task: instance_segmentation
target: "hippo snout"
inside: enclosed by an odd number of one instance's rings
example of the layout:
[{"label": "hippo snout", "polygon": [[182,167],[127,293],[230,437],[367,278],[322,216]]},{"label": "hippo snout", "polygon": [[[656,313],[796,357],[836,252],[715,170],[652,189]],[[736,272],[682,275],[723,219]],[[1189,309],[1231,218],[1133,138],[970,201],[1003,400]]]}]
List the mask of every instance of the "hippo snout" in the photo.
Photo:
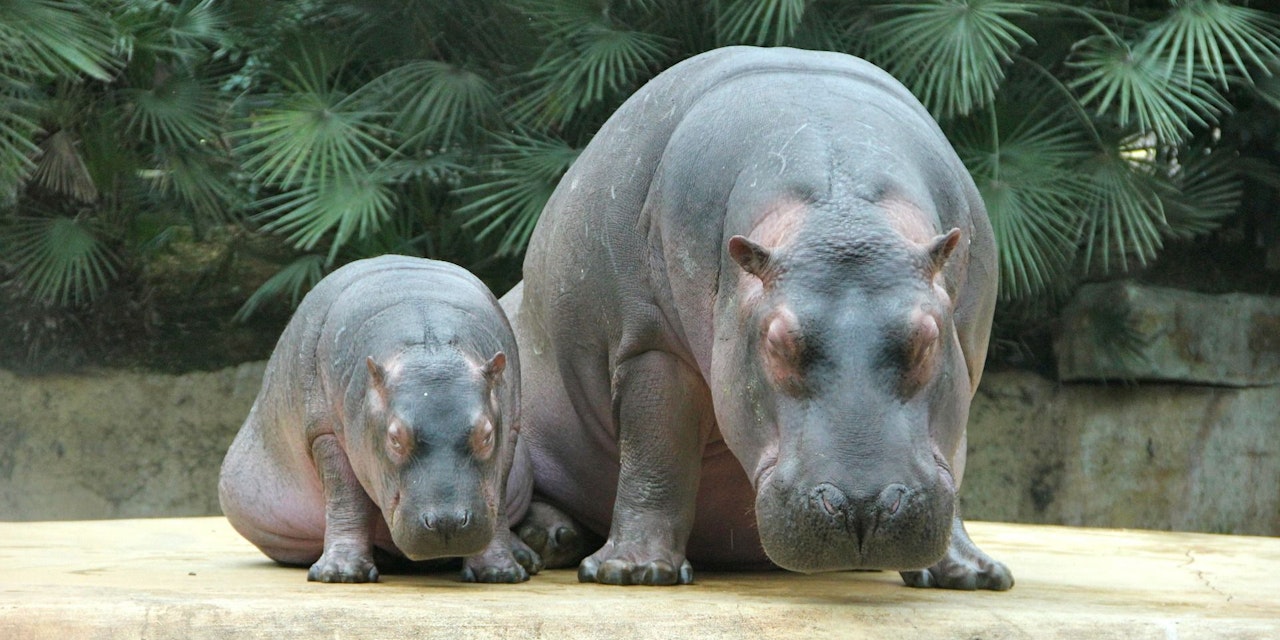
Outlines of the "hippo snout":
[{"label": "hippo snout", "polygon": [[881,524],[887,523],[903,510],[903,504],[910,498],[911,490],[903,484],[897,483],[889,484],[878,493],[852,499],[832,483],[819,483],[811,493],[811,504],[832,520],[832,524],[855,535],[861,547],[869,536],[874,534]]},{"label": "hippo snout", "polygon": [[915,486],[894,482],[879,486],[853,488],[828,482],[797,486],[775,476],[757,495],[757,522],[765,552],[775,564],[792,571],[811,572],[866,568],[902,570],[929,566],[939,559],[947,549],[951,520],[954,514],[954,493],[945,482],[932,482]]},{"label": "hippo snout", "polygon": [[472,514],[470,510],[465,509],[455,512],[429,512],[423,515],[423,526],[428,530],[436,533],[447,541],[461,533],[465,532],[472,522]]}]

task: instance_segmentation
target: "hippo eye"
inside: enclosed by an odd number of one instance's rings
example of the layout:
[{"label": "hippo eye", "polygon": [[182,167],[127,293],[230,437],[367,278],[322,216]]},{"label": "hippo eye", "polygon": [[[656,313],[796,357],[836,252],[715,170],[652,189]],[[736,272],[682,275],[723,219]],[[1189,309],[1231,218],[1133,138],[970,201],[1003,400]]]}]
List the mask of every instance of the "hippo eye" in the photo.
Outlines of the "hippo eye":
[{"label": "hippo eye", "polygon": [[494,449],[496,437],[496,428],[491,420],[485,419],[473,430],[471,437],[471,447],[475,457],[481,460],[486,460],[491,456]]},{"label": "hippo eye", "polygon": [[393,420],[388,424],[387,431],[387,446],[391,453],[396,457],[402,457],[407,456],[411,447],[411,443],[409,435],[409,430],[397,420]]}]

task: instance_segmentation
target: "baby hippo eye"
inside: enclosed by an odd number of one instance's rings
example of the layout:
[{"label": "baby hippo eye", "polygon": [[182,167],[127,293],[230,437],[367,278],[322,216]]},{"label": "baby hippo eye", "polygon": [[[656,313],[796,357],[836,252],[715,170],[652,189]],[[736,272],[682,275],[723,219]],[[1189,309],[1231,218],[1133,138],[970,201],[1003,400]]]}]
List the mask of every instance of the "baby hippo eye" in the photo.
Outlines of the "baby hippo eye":
[{"label": "baby hippo eye", "polygon": [[496,436],[496,429],[492,421],[485,418],[474,429],[471,436],[471,447],[474,454],[477,459],[484,460],[488,459],[492,454],[494,448]]},{"label": "baby hippo eye", "polygon": [[402,457],[408,455],[411,444],[408,429],[396,419],[389,423],[387,430],[387,445],[392,454],[397,457]]}]

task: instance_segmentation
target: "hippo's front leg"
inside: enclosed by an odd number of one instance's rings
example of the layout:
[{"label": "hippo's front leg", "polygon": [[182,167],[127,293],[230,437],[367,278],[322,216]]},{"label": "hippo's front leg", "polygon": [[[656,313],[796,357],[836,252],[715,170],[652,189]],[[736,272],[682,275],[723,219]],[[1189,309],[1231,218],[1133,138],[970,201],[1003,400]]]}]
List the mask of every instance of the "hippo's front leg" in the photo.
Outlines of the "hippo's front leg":
[{"label": "hippo's front leg", "polygon": [[536,574],[544,567],[540,556],[511,531],[504,516],[499,521],[492,539],[487,547],[481,553],[465,558],[462,573],[462,580],[466,582],[499,583],[515,583],[527,581],[531,575]]},{"label": "hippo's front leg", "polygon": [[709,395],[702,378],[671,353],[649,351],[623,362],[615,369],[613,412],[619,431],[620,473],[609,538],[603,547],[580,563],[579,581],[622,585],[641,584],[650,585],[691,584],[693,571],[684,554],[693,524],[703,442],[711,412]]},{"label": "hippo's front leg", "polygon": [[968,536],[960,517],[956,515],[953,519],[950,544],[947,553],[938,563],[924,570],[900,572],[907,586],[924,588],[931,587],[966,590],[985,589],[1000,591],[1009,590],[1014,584],[1013,576],[1006,566],[992,558],[976,546]]},{"label": "hippo's front leg", "polygon": [[380,578],[374,562],[370,537],[374,518],[379,517],[377,508],[357,480],[346,455],[333,434],[316,437],[312,443],[313,459],[323,484],[325,497],[325,530],[322,556],[310,567],[308,581],[355,583],[376,582]]}]

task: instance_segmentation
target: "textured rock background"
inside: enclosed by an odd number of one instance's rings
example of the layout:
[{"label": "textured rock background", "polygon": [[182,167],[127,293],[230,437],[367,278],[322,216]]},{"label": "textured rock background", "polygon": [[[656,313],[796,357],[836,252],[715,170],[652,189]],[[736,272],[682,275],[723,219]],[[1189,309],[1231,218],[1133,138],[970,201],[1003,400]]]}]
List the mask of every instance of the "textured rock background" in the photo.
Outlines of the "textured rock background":
[{"label": "textured rock background", "polygon": [[[970,519],[1280,535],[1280,386],[1238,389],[1160,384],[1134,386],[1057,383],[1029,373],[988,373],[974,402],[969,432],[970,457],[962,491],[962,510]],[[0,520],[25,520],[207,515],[218,513],[216,482],[221,460],[257,393],[265,363],[257,362],[213,372],[174,376],[107,371],[95,375],[20,377],[0,371]]]}]

